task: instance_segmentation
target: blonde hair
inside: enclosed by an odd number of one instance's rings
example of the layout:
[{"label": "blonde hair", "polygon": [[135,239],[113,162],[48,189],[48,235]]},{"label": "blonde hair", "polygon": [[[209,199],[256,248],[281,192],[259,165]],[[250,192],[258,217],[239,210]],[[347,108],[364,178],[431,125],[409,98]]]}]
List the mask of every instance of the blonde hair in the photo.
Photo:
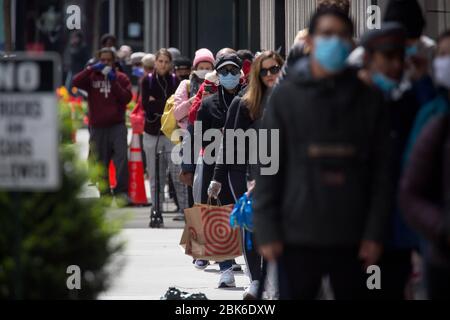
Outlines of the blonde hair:
[{"label": "blonde hair", "polygon": [[268,59],[274,59],[278,63],[281,68],[284,63],[283,59],[277,52],[271,51],[265,51],[258,55],[258,56],[253,62],[249,76],[249,83],[248,88],[245,94],[242,99],[244,103],[247,107],[253,120],[259,119],[262,115],[262,111],[261,104],[267,89],[262,80],[260,74],[262,67],[263,62]]}]

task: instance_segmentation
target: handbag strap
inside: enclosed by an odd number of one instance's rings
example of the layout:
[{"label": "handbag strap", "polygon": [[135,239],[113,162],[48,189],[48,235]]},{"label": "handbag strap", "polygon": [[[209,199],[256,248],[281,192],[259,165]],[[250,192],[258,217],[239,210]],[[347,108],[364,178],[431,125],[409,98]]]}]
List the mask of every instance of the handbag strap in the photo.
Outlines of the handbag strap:
[{"label": "handbag strap", "polygon": [[[212,197],[208,197],[207,201],[207,205],[212,206],[213,206],[212,203]],[[222,206],[220,201],[218,197],[216,200],[216,206]]]}]

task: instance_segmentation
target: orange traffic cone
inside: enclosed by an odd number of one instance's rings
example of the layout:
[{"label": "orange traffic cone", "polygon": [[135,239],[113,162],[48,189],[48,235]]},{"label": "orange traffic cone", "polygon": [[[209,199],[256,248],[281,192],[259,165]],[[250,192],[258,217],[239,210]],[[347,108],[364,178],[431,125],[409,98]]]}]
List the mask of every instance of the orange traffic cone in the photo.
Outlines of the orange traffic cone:
[{"label": "orange traffic cone", "polygon": [[113,189],[117,186],[116,173],[116,169],[114,164],[112,160],[111,159],[109,166],[109,178],[110,188]]},{"label": "orange traffic cone", "polygon": [[130,156],[128,164],[129,170],[129,197],[131,202],[136,205],[148,205],[144,181],[144,168],[142,158],[142,149],[140,143],[140,139],[139,134],[133,132],[130,150]]}]

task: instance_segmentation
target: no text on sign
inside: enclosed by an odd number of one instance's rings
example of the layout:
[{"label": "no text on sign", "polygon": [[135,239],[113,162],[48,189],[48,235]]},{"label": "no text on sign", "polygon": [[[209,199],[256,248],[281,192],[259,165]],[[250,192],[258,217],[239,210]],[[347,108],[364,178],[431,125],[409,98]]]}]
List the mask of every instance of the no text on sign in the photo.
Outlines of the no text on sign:
[{"label": "no text on sign", "polygon": [[22,53],[16,53],[6,57],[0,57],[0,189],[12,191],[35,191],[54,190],[58,188],[60,184],[58,149],[59,142],[58,103],[55,91],[61,82],[59,69],[61,65],[59,55],[52,53],[46,53],[35,56]]}]

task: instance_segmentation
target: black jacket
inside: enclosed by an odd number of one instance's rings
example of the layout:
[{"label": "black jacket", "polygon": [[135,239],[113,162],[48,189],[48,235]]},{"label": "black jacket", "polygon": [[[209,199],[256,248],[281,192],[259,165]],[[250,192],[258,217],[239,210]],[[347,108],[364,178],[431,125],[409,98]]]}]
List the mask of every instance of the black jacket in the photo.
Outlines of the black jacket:
[{"label": "black jacket", "polygon": [[[204,100],[197,114],[197,121],[201,121],[202,125],[202,137],[204,137],[206,131],[210,129],[215,129],[222,130],[224,127],[228,109],[239,90],[236,91],[236,95],[232,95],[219,86],[218,92]],[[210,164],[204,163],[203,169],[202,186],[202,203],[207,203],[207,190],[209,185],[213,177],[215,164]],[[230,192],[229,186],[226,182],[222,187],[219,199],[223,205],[230,204],[234,202]],[[202,138],[202,146],[204,150],[206,148],[215,141],[206,141]],[[216,153],[212,153],[212,157],[217,158],[218,154]]]},{"label": "black jacket", "polygon": [[262,128],[279,130],[279,171],[273,175],[260,175],[256,180],[254,199],[254,222],[256,240],[260,245],[282,240],[285,244],[323,247],[356,247],[363,239],[383,242],[390,208],[390,158],[389,116],[381,95],[361,82],[353,70],[346,70],[332,78],[317,80],[312,77],[309,59],[305,58],[298,62],[285,80],[276,87],[270,96],[263,120]]},{"label": "black jacket", "polygon": [[[154,135],[159,135],[161,127],[161,119],[167,99],[174,94],[179,84],[174,74],[168,74],[164,77],[159,76],[156,72],[144,78],[141,85],[142,101],[146,116],[145,131],[147,134]],[[156,98],[150,102],[150,97]]]},{"label": "black jacket", "polygon": [[[246,179],[248,168],[250,145],[248,139],[238,142],[236,138],[230,141],[226,131],[235,133],[235,130],[242,129],[244,132],[251,127],[253,122],[248,109],[244,104],[241,97],[236,97],[229,108],[227,114],[226,121],[224,127],[224,134],[222,140],[219,158],[221,161],[216,163],[213,179],[221,183],[222,185],[227,184],[230,188],[231,194],[229,198],[235,202],[241,197],[246,190]],[[232,159],[227,159],[227,152],[231,152],[228,146],[229,143],[233,144],[233,153],[232,162],[228,161]],[[237,162],[238,158],[244,162],[241,164]]]}]

